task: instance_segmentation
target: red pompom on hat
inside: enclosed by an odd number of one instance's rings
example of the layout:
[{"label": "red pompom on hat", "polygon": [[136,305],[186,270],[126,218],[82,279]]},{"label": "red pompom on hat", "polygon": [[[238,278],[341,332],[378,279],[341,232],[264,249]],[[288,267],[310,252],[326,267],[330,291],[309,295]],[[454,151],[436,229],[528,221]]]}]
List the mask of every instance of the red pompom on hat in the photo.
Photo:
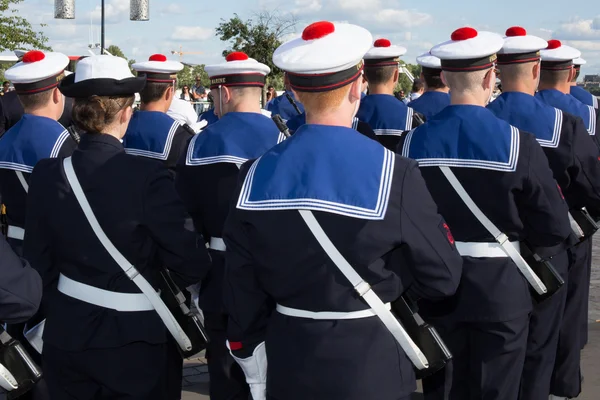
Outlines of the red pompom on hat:
[{"label": "red pompom on hat", "polygon": [[548,43],[547,49],[549,50],[556,49],[562,46],[562,43],[558,40],[552,39],[554,40],[549,40]]},{"label": "red pompom on hat", "polygon": [[525,29],[521,27],[515,26],[516,27],[511,27],[506,30],[505,34],[507,37],[526,36],[527,34],[526,30]]},{"label": "red pompom on hat", "polygon": [[377,39],[374,43],[374,47],[383,48],[392,46],[391,45],[391,41],[387,39],[383,38],[379,39]]},{"label": "red pompom on hat", "polygon": [[22,60],[25,63],[31,63],[40,61],[44,59],[45,59],[45,55],[43,52],[36,50],[35,50],[25,53]]},{"label": "red pompom on hat", "polygon": [[451,34],[451,40],[456,41],[461,41],[471,39],[477,37],[478,33],[474,28],[467,27],[463,27],[456,30]]},{"label": "red pompom on hat", "polygon": [[248,55],[243,52],[233,52],[226,56],[226,60],[227,62],[238,61],[244,61],[249,59]]},{"label": "red pompom on hat", "polygon": [[159,54],[154,54],[149,57],[149,61],[161,62],[165,62],[167,61],[167,57],[165,55]]},{"label": "red pompom on hat", "polygon": [[319,39],[328,35],[335,32],[335,25],[328,21],[321,21],[308,25],[304,30],[302,34],[302,39],[306,41]]}]

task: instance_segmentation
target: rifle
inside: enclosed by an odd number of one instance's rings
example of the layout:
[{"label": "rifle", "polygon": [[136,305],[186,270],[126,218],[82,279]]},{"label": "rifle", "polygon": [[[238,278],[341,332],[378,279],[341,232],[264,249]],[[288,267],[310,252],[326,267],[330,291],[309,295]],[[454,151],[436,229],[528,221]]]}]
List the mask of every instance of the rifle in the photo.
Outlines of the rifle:
[{"label": "rifle", "polygon": [[283,121],[283,119],[279,116],[281,115],[275,114],[277,115],[272,115],[271,119],[272,119],[280,131],[284,134],[287,139],[291,136],[289,129]]},{"label": "rifle", "polygon": [[285,95],[287,99],[294,108],[298,115],[302,114],[302,113],[294,100],[287,91],[286,93],[285,91]]}]

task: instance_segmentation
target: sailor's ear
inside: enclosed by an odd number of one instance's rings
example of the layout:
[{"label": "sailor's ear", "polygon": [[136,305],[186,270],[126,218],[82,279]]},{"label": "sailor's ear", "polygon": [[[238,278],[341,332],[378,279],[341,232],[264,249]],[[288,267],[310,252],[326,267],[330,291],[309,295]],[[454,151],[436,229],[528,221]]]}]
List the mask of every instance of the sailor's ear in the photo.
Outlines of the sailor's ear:
[{"label": "sailor's ear", "polygon": [[447,87],[449,87],[449,86],[446,79],[444,71],[443,70],[440,74],[440,78],[441,78],[443,84]]},{"label": "sailor's ear", "polygon": [[54,104],[57,104],[61,102],[62,100],[63,102],[65,101],[64,96],[57,87],[53,89],[52,98]]}]

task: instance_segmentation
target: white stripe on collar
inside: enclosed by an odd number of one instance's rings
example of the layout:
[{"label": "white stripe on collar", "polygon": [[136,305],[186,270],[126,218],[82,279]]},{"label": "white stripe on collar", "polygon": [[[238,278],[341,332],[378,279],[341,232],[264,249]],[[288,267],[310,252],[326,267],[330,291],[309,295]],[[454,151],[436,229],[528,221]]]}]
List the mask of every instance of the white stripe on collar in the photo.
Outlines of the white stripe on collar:
[{"label": "white stripe on collar", "polygon": [[559,144],[562,131],[563,114],[561,110],[555,108],[555,118],[554,131],[551,140],[547,140],[541,139],[536,138],[537,142],[543,147],[550,148],[557,148]]},{"label": "white stripe on collar", "polygon": [[408,131],[412,129],[412,123],[414,111],[411,107],[406,107],[408,108],[407,112],[406,121],[405,131]]},{"label": "white stripe on collar", "polygon": [[[474,168],[510,172],[516,171],[520,147],[520,141],[519,130],[515,127],[511,125],[511,137],[510,156],[508,162],[502,162],[482,160],[476,160],[444,158],[416,159],[420,167],[439,166]],[[402,156],[409,158],[410,144],[414,133],[416,129],[413,129],[408,133],[403,146]]]},{"label": "white stripe on collar", "polygon": [[589,126],[588,133],[592,136],[596,134],[596,111],[594,107],[592,106],[587,106],[589,110]]},{"label": "white stripe on collar", "polygon": [[[0,169],[7,169],[26,173],[30,173],[33,171],[34,167],[24,164],[9,162],[2,161],[0,164]],[[70,136],[66,128],[58,137],[52,148],[51,152],[48,158],[56,158],[59,154],[63,144]]]},{"label": "white stripe on collar", "polygon": [[596,109],[598,109],[599,108],[598,103],[598,97],[597,97],[594,95],[592,95],[592,104],[593,102],[592,106]]},{"label": "white stripe on collar", "polygon": [[167,160],[170,153],[174,137],[177,130],[181,124],[177,121],[174,121],[168,133],[167,138],[165,144],[161,153],[148,150],[144,150],[132,148],[125,148],[125,152],[128,154],[161,160],[163,161]]},{"label": "white stripe on collar", "polygon": [[249,200],[255,172],[260,160],[260,158],[254,162],[244,180],[238,200],[237,204],[237,208],[246,210],[257,211],[280,210],[294,210],[303,209],[326,212],[355,218],[371,220],[380,220],[384,219],[388,206],[393,178],[395,159],[395,154],[387,149],[384,149],[384,157],[382,165],[382,171],[377,202],[375,208],[370,209],[324,200],[308,198],[263,200],[259,201],[253,201]]}]

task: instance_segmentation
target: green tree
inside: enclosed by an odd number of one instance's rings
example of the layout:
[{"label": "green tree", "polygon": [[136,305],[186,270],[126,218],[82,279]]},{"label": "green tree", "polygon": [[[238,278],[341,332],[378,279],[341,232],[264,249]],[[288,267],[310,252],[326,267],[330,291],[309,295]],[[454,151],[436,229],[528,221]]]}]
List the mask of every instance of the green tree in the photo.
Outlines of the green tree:
[{"label": "green tree", "polygon": [[119,47],[115,45],[110,45],[106,50],[108,53],[114,56],[123,58],[127,60],[127,58],[120,48],[121,47]]},{"label": "green tree", "polygon": [[208,89],[210,82],[208,75],[204,69],[205,65],[203,64],[192,66],[185,64],[183,70],[177,74],[178,84],[178,88],[182,88],[183,86],[187,86],[191,88],[195,83],[195,77],[200,75],[202,85]]},{"label": "green tree", "polygon": [[[411,92],[412,88],[412,82],[409,77],[405,73],[400,73],[399,80],[396,86],[395,91],[403,90],[407,96]],[[419,78],[421,71],[421,66],[413,64],[403,64],[413,76],[416,80]]]},{"label": "green tree", "polygon": [[[52,50],[47,45],[48,38],[41,32],[36,31],[27,20],[19,15],[19,11],[12,7],[24,1],[22,0],[0,0],[0,51],[13,50],[25,47],[34,48],[40,50]],[[40,24],[40,28],[45,26],[45,24]]]}]

